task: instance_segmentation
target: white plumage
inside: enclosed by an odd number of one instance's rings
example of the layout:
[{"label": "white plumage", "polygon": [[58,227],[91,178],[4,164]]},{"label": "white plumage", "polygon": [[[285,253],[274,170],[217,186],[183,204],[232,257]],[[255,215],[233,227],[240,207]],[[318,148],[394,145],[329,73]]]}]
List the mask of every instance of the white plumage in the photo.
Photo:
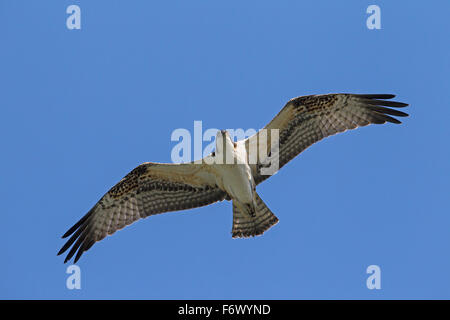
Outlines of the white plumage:
[{"label": "white plumage", "polygon": [[[278,114],[264,129],[266,136],[258,134],[234,144],[226,130],[219,131],[216,137],[216,151],[198,163],[175,164],[153,163],[144,163],[133,170],[105,194],[87,214],[63,235],[63,238],[71,236],[58,253],[61,254],[71,247],[65,262],[72,258],[76,252],[75,262],[96,242],[124,227],[140,219],[155,214],[192,208],[208,205],[218,201],[231,200],[233,204],[233,218],[232,237],[247,237],[260,235],[277,223],[278,219],[265,204],[256,192],[256,186],[269,177],[264,170],[268,164],[277,161],[277,168],[281,168],[288,162],[308,147],[326,137],[341,132],[370,124],[401,123],[390,115],[404,117],[406,113],[386,107],[400,108],[408,105],[404,103],[389,101],[395,95],[383,94],[329,94],[299,97],[290,100]],[[271,145],[276,132],[278,148],[274,150]],[[254,154],[254,147],[260,148],[265,152]]]}]

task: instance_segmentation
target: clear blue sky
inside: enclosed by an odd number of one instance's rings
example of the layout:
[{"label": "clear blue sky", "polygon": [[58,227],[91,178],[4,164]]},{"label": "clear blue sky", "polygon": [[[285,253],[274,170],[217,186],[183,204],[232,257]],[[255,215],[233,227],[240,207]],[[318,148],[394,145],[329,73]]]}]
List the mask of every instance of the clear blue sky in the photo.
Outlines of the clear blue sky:
[{"label": "clear blue sky", "polygon": [[[449,145],[450,57],[448,1],[229,1],[83,1],[71,0],[35,1],[1,0],[0,5],[0,134],[1,158],[0,197],[2,201],[0,232],[0,298],[79,299],[264,298],[268,299],[337,298],[379,299],[384,298],[450,298],[450,150]],[[56,254],[64,242],[60,236],[92,207],[99,198],[135,166],[146,161],[170,162],[171,134],[175,128],[193,129],[194,120],[202,120],[204,128],[261,128],[278,112],[287,100],[295,96],[330,92],[397,93],[397,100],[412,104],[403,125],[371,126],[333,136],[311,147],[258,188],[259,193],[281,222],[261,237],[241,240],[231,238],[231,203],[225,202],[199,209],[154,216],[131,225],[92,247],[78,262],[82,272],[82,290],[66,289],[66,266]],[[66,29],[66,8],[73,3],[81,6],[81,30]],[[373,264],[381,266],[381,290],[366,289],[366,268]],[[368,30],[366,8],[372,3],[381,6],[381,30]]]}]

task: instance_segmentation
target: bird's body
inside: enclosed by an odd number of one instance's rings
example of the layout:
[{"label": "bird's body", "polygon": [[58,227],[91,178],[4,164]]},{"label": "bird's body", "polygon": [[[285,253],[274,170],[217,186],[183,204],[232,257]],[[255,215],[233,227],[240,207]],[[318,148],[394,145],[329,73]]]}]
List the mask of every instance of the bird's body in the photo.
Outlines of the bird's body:
[{"label": "bird's body", "polygon": [[228,132],[224,130],[218,132],[216,139],[218,146],[213,154],[215,162],[211,165],[214,172],[217,186],[226,193],[232,199],[242,205],[248,206],[249,205],[254,206],[254,199],[255,185],[246,154],[245,148],[242,144],[234,144]]},{"label": "bird's body", "polygon": [[214,165],[218,174],[216,178],[216,182],[219,188],[226,192],[230,197],[230,198],[246,204],[251,204],[253,201],[254,183],[251,174],[251,170],[248,164],[229,164],[225,165]]},{"label": "bird's body", "polygon": [[[277,223],[278,219],[265,204],[256,192],[256,186],[272,175],[263,170],[274,161],[279,169],[308,147],[326,137],[341,132],[370,124],[399,123],[401,122],[389,115],[402,117],[408,114],[388,107],[396,108],[407,107],[404,103],[384,100],[395,96],[387,94],[330,94],[299,97],[290,100],[278,114],[261,132],[268,133],[263,136],[257,134],[244,140],[233,142],[227,131],[219,131],[216,137],[216,151],[202,160],[183,164],[144,163],[134,169],[102,197],[87,214],[62,236],[71,236],[58,254],[61,254],[72,246],[65,260],[65,263],[75,255],[75,262],[96,242],[124,227],[138,220],[155,214],[194,208],[211,204],[218,201],[232,200],[233,218],[232,237],[247,237],[260,235]],[[275,136],[277,148],[273,150],[271,142]],[[257,156],[253,158],[253,154],[255,145],[258,150]],[[260,148],[265,152],[259,153]]]}]

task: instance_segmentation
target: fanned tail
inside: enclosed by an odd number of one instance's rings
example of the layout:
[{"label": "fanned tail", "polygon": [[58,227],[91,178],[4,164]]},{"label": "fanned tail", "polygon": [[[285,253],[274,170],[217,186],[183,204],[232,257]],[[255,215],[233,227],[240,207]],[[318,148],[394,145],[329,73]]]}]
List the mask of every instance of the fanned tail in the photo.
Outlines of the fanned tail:
[{"label": "fanned tail", "polygon": [[259,195],[255,193],[256,201],[256,211],[254,216],[242,211],[239,207],[235,200],[233,200],[233,218],[232,237],[235,238],[250,237],[260,235],[273,226],[278,223],[278,219],[271,211],[262,200]]}]

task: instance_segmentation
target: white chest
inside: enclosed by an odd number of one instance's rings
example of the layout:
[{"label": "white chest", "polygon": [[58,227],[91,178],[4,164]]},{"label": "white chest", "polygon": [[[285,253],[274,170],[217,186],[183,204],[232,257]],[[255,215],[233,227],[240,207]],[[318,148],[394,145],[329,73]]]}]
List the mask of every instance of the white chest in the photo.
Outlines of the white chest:
[{"label": "white chest", "polygon": [[251,172],[249,166],[246,164],[236,164],[232,165],[217,165],[215,169],[219,172],[220,180],[218,183],[232,198],[236,199],[240,202],[245,203],[251,203],[253,198],[253,183],[251,177]]}]

